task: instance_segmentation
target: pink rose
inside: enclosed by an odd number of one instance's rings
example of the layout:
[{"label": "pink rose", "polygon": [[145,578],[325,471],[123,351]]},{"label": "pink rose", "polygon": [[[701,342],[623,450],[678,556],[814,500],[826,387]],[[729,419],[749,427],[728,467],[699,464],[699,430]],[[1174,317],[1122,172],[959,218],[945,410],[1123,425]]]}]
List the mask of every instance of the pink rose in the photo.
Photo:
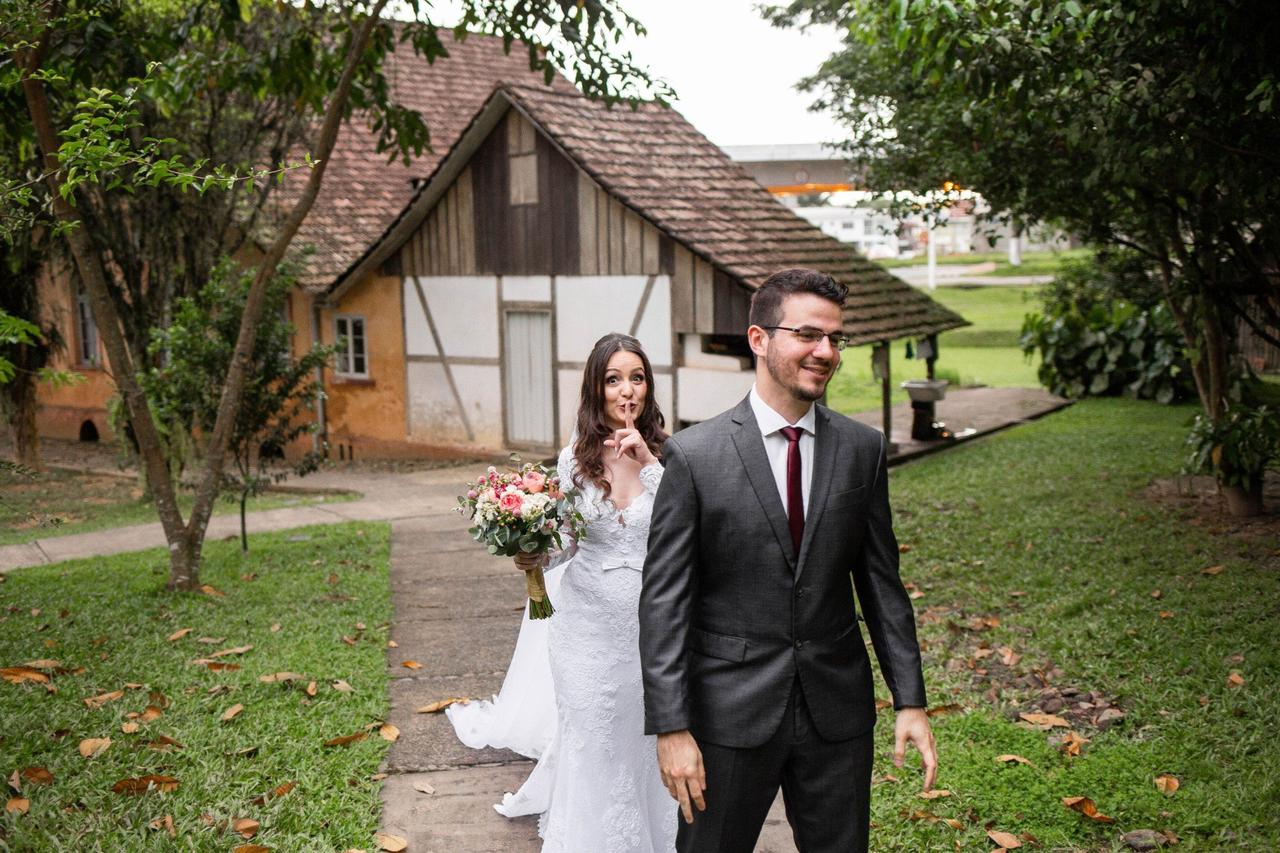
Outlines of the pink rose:
[{"label": "pink rose", "polygon": [[558,488],[552,488],[548,493],[550,498],[557,501],[562,499],[564,495]]},{"label": "pink rose", "polygon": [[536,471],[528,471],[523,475],[522,482],[524,489],[530,493],[538,493],[542,492],[546,484],[546,478],[544,474]]},{"label": "pink rose", "polygon": [[522,498],[520,494],[515,492],[506,492],[500,497],[499,504],[501,510],[517,516],[521,515],[522,505]]},{"label": "pink rose", "polygon": [[470,500],[474,500],[478,498],[478,492],[473,489],[468,491],[466,497]]}]

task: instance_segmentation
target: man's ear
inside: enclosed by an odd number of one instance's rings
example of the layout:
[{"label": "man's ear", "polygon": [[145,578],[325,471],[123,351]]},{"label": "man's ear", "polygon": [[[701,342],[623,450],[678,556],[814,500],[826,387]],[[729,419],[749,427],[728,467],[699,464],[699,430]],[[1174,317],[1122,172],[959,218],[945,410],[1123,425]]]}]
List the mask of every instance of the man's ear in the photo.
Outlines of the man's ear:
[{"label": "man's ear", "polygon": [[761,357],[765,356],[767,352],[769,335],[767,331],[761,327],[756,325],[750,325],[747,331],[748,342],[752,351],[756,356]]}]

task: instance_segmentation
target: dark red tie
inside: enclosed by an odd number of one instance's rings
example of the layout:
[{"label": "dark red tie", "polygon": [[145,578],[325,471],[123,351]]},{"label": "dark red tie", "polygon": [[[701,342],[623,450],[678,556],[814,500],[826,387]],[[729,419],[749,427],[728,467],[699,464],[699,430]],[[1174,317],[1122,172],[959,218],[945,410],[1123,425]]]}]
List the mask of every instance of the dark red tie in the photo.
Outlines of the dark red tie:
[{"label": "dark red tie", "polygon": [[799,443],[803,430],[791,426],[781,428],[781,432],[788,442],[787,453],[787,509],[790,531],[796,555],[799,555],[804,529],[804,511],[801,478],[801,461]]}]

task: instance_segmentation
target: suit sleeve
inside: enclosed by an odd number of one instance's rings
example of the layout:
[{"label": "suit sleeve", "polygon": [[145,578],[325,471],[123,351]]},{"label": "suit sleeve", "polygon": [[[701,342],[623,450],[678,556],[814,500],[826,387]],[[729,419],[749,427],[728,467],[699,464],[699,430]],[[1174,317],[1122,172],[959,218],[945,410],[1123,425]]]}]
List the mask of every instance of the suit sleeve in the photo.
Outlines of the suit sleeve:
[{"label": "suit sleeve", "polygon": [[863,555],[855,564],[853,578],[858,598],[882,672],[892,695],[895,709],[926,706],[926,698],[913,607],[899,576],[899,550],[893,530],[888,491],[887,449],[882,435],[880,452],[875,478],[869,498],[869,515]]},{"label": "suit sleeve", "polygon": [[699,531],[699,509],[697,495],[684,453],[674,439],[667,439],[663,453],[665,468],[654,502],[639,605],[639,644],[644,687],[645,733],[651,735],[688,729],[691,724],[686,647],[696,590]]}]

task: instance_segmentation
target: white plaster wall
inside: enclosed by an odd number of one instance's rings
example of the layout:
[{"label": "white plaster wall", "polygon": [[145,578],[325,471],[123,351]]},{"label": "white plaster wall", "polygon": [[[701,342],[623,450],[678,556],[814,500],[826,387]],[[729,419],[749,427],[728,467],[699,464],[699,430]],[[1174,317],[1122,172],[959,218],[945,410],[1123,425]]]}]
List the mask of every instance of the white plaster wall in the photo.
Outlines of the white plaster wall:
[{"label": "white plaster wall", "polygon": [[452,444],[473,444],[497,449],[503,447],[503,426],[500,369],[495,365],[452,365],[451,369],[474,434],[469,440],[441,363],[409,362],[408,367],[409,398],[408,403],[409,438],[417,441]]},{"label": "white plaster wall", "polygon": [[578,370],[557,370],[557,378],[559,405],[558,447],[567,445],[575,427],[582,379],[582,372]]},{"label": "white plaster wall", "polygon": [[[490,276],[470,276],[466,277],[424,277],[416,279],[421,285],[444,350],[447,356],[497,358],[499,354],[499,337],[497,323],[497,278]],[[439,355],[429,332],[413,280],[405,279],[404,294],[407,355]]]},{"label": "white plaster wall", "polygon": [[729,371],[682,367],[678,371],[678,384],[679,398],[677,402],[679,415],[682,420],[693,422],[706,420],[736,405],[748,392],[754,380],[754,373],[750,371]]},{"label": "white plaster wall", "polygon": [[[584,362],[597,339],[609,332],[628,332],[649,276],[558,276],[555,281],[556,295],[557,348],[560,361]],[[636,334],[654,366],[668,366],[672,364],[670,321],[670,282],[668,276],[658,276]]]},{"label": "white plaster wall", "polygon": [[551,302],[551,278],[547,276],[504,276],[502,282],[502,296],[504,301],[513,302]]}]

